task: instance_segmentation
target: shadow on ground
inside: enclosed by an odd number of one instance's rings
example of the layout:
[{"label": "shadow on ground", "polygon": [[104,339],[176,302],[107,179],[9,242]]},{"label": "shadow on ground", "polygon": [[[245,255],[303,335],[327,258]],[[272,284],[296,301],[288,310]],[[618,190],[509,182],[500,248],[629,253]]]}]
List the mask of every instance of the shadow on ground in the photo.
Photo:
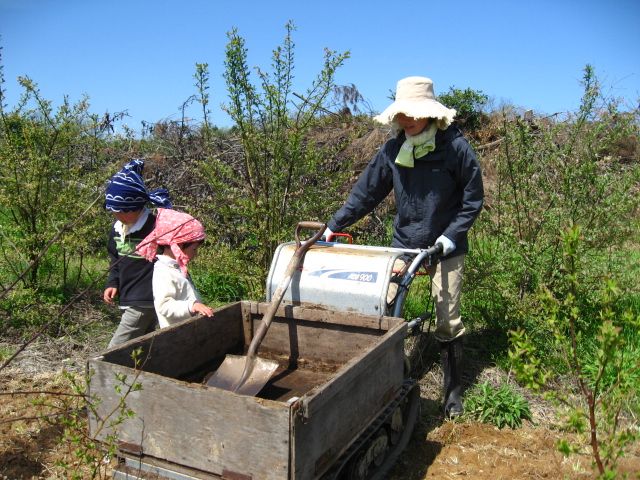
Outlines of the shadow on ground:
[{"label": "shadow on ground", "polygon": [[27,432],[23,435],[5,436],[6,447],[0,454],[0,471],[4,477],[0,476],[2,478],[19,480],[37,478],[47,478],[41,476],[46,473],[42,460],[43,453],[53,449],[59,443],[62,434],[61,429],[57,426],[50,426],[31,432]]},{"label": "shadow on ground", "polygon": [[[440,351],[439,344],[431,332],[427,331],[408,338],[405,351],[412,377],[418,379],[421,395],[421,414],[409,444],[398,460],[391,472],[390,480],[415,480],[425,478],[430,467],[443,449],[442,443],[428,439],[430,433],[447,422],[442,415],[442,373],[440,363]],[[495,365],[495,359],[506,354],[507,348],[507,336],[501,332],[487,330],[471,331],[464,336],[463,393],[476,383],[484,369]]]},{"label": "shadow on ground", "polygon": [[[506,333],[493,330],[479,330],[467,333],[463,338],[463,346],[464,356],[462,370],[463,393],[476,383],[481,373],[487,368],[495,365],[495,359],[506,355],[508,346]],[[407,346],[405,350],[409,363],[412,378],[416,378],[421,385],[426,384],[431,387],[442,388],[442,374],[440,366],[440,348],[439,343],[431,333],[427,331],[407,339]],[[435,385],[434,379],[429,379],[429,376],[439,378],[439,385]]]}]

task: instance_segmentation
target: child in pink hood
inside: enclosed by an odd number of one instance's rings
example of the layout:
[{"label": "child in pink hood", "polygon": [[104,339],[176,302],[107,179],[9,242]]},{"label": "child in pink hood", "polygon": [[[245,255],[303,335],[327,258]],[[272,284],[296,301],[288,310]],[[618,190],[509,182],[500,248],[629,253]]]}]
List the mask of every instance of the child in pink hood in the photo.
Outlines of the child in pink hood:
[{"label": "child in pink hood", "polygon": [[141,242],[137,251],[148,260],[152,261],[156,258],[152,280],[154,303],[160,327],[163,328],[181,321],[186,320],[197,314],[201,314],[208,317],[213,316],[213,309],[202,303],[198,293],[188,273],[187,264],[196,257],[199,248],[205,238],[205,233],[202,224],[193,217],[185,213],[161,208],[157,213],[155,229]]}]

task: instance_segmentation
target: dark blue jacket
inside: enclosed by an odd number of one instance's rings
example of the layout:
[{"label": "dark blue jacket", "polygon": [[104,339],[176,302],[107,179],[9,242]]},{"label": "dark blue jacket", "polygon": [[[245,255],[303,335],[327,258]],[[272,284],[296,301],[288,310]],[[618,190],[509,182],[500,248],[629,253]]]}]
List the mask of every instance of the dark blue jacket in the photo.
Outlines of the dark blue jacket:
[{"label": "dark blue jacket", "polygon": [[436,135],[436,147],[434,151],[415,161],[414,168],[401,167],[393,163],[405,138],[404,133],[386,142],[359,177],[343,207],[339,209],[328,223],[328,227],[335,232],[340,232],[370,212],[393,190],[395,195],[397,213],[395,217],[392,246],[406,248],[425,248],[433,245],[436,239],[443,234],[456,244],[456,249],[449,257],[468,252],[467,233],[482,208],[484,192],[480,168],[475,153],[458,128],[452,124],[444,131],[439,130]]},{"label": "dark blue jacket", "polygon": [[153,302],[152,279],[154,267],[154,263],[147,260],[135,252],[136,247],[147,235],[153,231],[155,226],[156,216],[150,213],[141,230],[128,234],[122,242],[113,225],[110,231],[107,244],[107,249],[110,261],[110,268],[106,286],[118,288],[118,302],[121,307],[127,306],[148,307],[153,308]]}]

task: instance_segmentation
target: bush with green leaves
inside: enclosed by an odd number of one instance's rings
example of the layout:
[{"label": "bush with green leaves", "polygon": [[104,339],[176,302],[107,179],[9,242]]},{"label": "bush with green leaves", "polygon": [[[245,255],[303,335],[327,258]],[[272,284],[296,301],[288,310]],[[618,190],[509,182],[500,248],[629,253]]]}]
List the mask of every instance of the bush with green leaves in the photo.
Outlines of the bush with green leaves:
[{"label": "bush with green leaves", "polygon": [[204,271],[201,269],[194,269],[192,274],[193,280],[206,304],[222,304],[239,301],[246,298],[248,291],[247,286],[240,277],[232,273],[223,273],[212,271]]},{"label": "bush with green leaves", "polygon": [[[542,289],[540,317],[549,333],[549,343],[543,347],[537,347],[526,336],[518,335],[510,353],[517,379],[534,390],[544,390],[546,395],[558,405],[565,418],[564,428],[579,435],[577,440],[563,439],[558,448],[565,454],[581,452],[588,446],[596,467],[601,478],[615,478],[616,463],[628,447],[640,439],[640,426],[637,421],[640,410],[637,396],[640,386],[640,314],[627,308],[620,300],[622,292],[611,279],[602,278],[598,288],[586,294],[584,286],[590,276],[594,275],[585,256],[587,250],[581,227],[575,226],[566,230],[562,237],[562,263],[552,289]],[[544,368],[549,362],[540,362],[541,358],[551,356],[564,363],[563,375],[558,378],[557,369],[537,375],[531,373]],[[558,379],[570,385],[576,385],[577,389],[547,388],[550,378]]]},{"label": "bush with green leaves", "polygon": [[452,86],[447,93],[438,96],[438,100],[446,106],[456,110],[456,120],[463,129],[467,131],[473,131],[477,129],[481,126],[484,109],[488,101],[488,96],[481,91],[469,88],[463,89],[456,88]]},{"label": "bush with green leaves", "polygon": [[211,156],[206,160],[204,168],[215,192],[211,208],[213,217],[226,227],[226,232],[220,232],[220,240],[228,242],[235,250],[243,253],[245,261],[257,264],[264,279],[276,246],[284,240],[291,240],[296,222],[303,220],[322,220],[331,214],[340,198],[336,193],[347,172],[343,165],[343,171],[325,172],[326,161],[332,153],[308,137],[311,127],[319,121],[324,103],[333,90],[335,73],[350,54],[326,50],[321,71],[302,94],[294,90],[294,62],[293,23],[286,24],[286,34],[283,44],[273,51],[271,73],[256,67],[259,86],[254,85],[248,63],[245,41],[234,28],[228,35],[224,75],[230,99],[225,107],[234,124],[231,134],[236,135],[242,149],[234,156]]},{"label": "bush with green leaves", "polygon": [[[466,261],[465,296],[465,314],[469,317],[483,320],[491,327],[506,330],[524,328],[541,347],[549,340],[540,328],[536,312],[536,292],[542,283],[555,292],[562,249],[560,233],[567,224],[583,224],[585,257],[591,260],[590,268],[600,273],[609,272],[615,277],[624,274],[626,266],[613,261],[615,252],[627,247],[637,233],[638,223],[637,191],[640,184],[640,165],[622,161],[614,147],[621,137],[640,134],[640,111],[620,112],[618,101],[603,96],[599,84],[591,67],[586,67],[583,80],[584,90],[581,106],[577,112],[563,121],[548,119],[529,122],[504,117],[501,142],[494,154],[482,156],[483,165],[496,171],[486,209],[472,229],[470,253]],[[593,285],[585,285],[586,291]]]},{"label": "bush with green leaves", "polygon": [[528,401],[508,384],[503,384],[496,388],[488,382],[484,382],[475,386],[465,394],[464,403],[465,410],[464,418],[492,424],[500,428],[509,427],[513,429],[521,427],[523,420],[531,420],[531,413]]},{"label": "bush with green leaves", "polygon": [[[54,439],[58,442],[56,449],[64,454],[56,456],[55,465],[47,466],[48,478],[59,478],[79,480],[112,478],[113,459],[116,455],[120,438],[119,431],[122,424],[135,417],[136,413],[127,404],[130,395],[143,389],[142,383],[138,380],[142,361],[142,349],[134,349],[131,353],[132,364],[136,372],[132,375],[115,372],[114,397],[115,401],[111,409],[106,411],[100,407],[103,399],[90,392],[90,386],[94,374],[93,370],[81,373],[65,369],[49,383],[50,388],[35,388],[3,392],[4,395],[30,398],[30,404],[37,408],[37,415],[26,414],[20,411],[11,411],[3,420],[4,424],[14,423],[23,424],[36,423],[38,427],[49,426]],[[87,412],[92,416],[91,433],[87,428]]]},{"label": "bush with green leaves", "polygon": [[[124,373],[115,373],[116,382],[114,388],[118,401],[113,409],[102,417],[98,412],[102,399],[90,393],[90,385],[93,375],[92,370],[83,376],[66,370],[61,373],[69,391],[68,393],[53,396],[52,400],[40,400],[41,409],[54,412],[54,414],[42,417],[49,423],[62,429],[61,441],[67,447],[69,455],[58,461],[56,466],[65,478],[77,480],[111,478],[111,459],[116,456],[119,440],[118,433],[121,425],[129,419],[134,418],[136,414],[127,404],[128,397],[135,392],[141,391],[143,387],[138,378],[140,370],[142,349],[132,350],[131,358],[136,372],[132,379]],[[90,437],[87,428],[87,412],[91,413],[95,422]],[[103,441],[94,440],[103,430],[109,432]],[[74,457],[73,463],[67,460]]]},{"label": "bush with green leaves", "polygon": [[[95,237],[103,238],[106,224],[99,215],[86,215],[91,208],[99,209],[101,194],[102,170],[107,160],[102,148],[108,125],[102,123],[98,117],[89,113],[89,105],[86,98],[73,105],[67,99],[57,108],[43,98],[36,84],[26,76],[18,80],[24,91],[17,106],[10,111],[0,108],[0,158],[3,164],[0,181],[0,279],[5,285],[19,279],[25,288],[38,288],[44,285],[64,286],[73,289],[78,280],[72,271],[82,269],[82,261],[90,254]],[[83,221],[75,222],[84,216]]]},{"label": "bush with green leaves", "polygon": [[4,361],[12,356],[15,352],[15,348],[8,346],[4,345],[0,345],[0,362],[4,362]]}]

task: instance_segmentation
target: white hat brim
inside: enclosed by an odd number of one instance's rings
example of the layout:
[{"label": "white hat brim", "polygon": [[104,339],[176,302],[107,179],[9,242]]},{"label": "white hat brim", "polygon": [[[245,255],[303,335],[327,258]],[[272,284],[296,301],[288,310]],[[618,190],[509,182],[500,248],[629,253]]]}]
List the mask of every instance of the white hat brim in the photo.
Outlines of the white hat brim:
[{"label": "white hat brim", "polygon": [[449,125],[453,120],[456,114],[456,110],[448,108],[435,100],[427,99],[421,100],[396,100],[380,114],[374,117],[375,120],[383,124],[391,124],[397,114],[402,113],[411,118],[435,118],[442,121],[438,123]]}]

